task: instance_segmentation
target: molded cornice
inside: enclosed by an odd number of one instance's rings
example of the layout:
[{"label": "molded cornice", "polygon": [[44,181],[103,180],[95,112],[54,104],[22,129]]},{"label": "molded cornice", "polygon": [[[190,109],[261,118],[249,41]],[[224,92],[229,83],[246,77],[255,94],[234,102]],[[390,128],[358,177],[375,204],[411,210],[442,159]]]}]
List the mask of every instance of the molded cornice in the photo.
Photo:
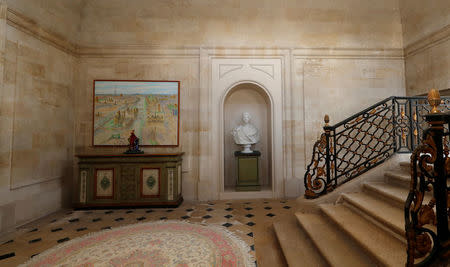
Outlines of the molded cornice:
[{"label": "molded cornice", "polygon": [[38,39],[59,49],[69,54],[76,56],[77,54],[77,46],[62,36],[44,29],[33,20],[9,8],[7,10],[7,24],[20,30]]},{"label": "molded cornice", "polygon": [[405,57],[408,57],[419,53],[446,41],[450,39],[450,25],[448,25],[443,28],[422,38],[415,42],[406,46],[404,50]]}]

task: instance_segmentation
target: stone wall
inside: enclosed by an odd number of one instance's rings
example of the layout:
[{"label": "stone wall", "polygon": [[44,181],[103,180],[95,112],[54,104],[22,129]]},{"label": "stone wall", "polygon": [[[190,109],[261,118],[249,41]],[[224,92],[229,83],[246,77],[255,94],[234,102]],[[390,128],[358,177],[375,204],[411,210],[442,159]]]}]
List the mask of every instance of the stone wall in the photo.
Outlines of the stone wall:
[{"label": "stone wall", "polygon": [[[0,68],[1,97],[0,104],[0,232],[4,232],[14,227],[53,212],[70,203],[70,187],[72,179],[74,123],[73,116],[73,95],[77,61],[76,57],[60,49],[56,43],[52,44],[42,36],[50,36],[42,30],[41,26],[26,20],[24,16],[9,8],[2,1],[0,21],[0,54],[2,58]],[[27,30],[19,25],[29,25]]]},{"label": "stone wall", "polygon": [[368,2],[357,0],[304,0],[300,1],[284,0],[159,0],[127,0],[125,5],[123,0],[88,0],[82,8],[80,44],[87,46],[102,46],[140,44],[181,46],[248,47],[273,48],[278,47],[319,47],[334,48],[338,47],[357,48],[402,48],[401,26],[397,1],[387,0],[380,0]]},{"label": "stone wall", "polygon": [[403,31],[403,36],[405,51],[405,65],[406,85],[407,95],[414,95],[427,93],[432,87],[440,90],[450,88],[450,6],[447,0],[431,0],[426,2],[418,0],[400,0],[400,6]]}]

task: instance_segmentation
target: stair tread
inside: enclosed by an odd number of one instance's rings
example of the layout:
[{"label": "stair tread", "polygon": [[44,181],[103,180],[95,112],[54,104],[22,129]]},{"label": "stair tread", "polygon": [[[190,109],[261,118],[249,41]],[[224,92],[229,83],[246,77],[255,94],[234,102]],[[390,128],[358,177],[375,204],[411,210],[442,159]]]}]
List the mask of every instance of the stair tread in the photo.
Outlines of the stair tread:
[{"label": "stair tread", "polygon": [[393,170],[389,171],[386,171],[384,174],[386,181],[390,182],[388,183],[394,183],[403,186],[409,186],[411,179],[411,177],[409,173],[405,171]]},{"label": "stair tread", "polygon": [[382,194],[387,197],[403,204],[406,200],[409,190],[407,187],[383,182],[369,182],[371,183],[366,183],[365,182],[364,187],[370,190],[375,191]]},{"label": "stair tread", "polygon": [[388,227],[393,231],[401,235],[404,235],[404,213],[402,209],[395,205],[392,205],[392,203],[378,199],[369,194],[365,194],[364,192],[360,192],[356,193],[345,193],[341,196],[352,205],[362,211],[366,214],[374,218],[379,222]]},{"label": "stair tread", "polygon": [[320,207],[323,212],[335,223],[358,243],[369,253],[382,264],[388,266],[404,266],[406,258],[406,245],[396,238],[384,230],[372,223],[342,204],[332,205],[334,204],[321,204]]},{"label": "stair tread", "polygon": [[386,176],[393,177],[407,181],[410,181],[411,179],[411,178],[410,174],[402,171],[394,170],[389,170],[391,171],[386,171],[385,174]]},{"label": "stair tread", "polygon": [[306,214],[298,212],[297,211],[296,216],[299,223],[307,233],[319,251],[331,266],[373,266],[374,264],[368,258],[366,254],[361,250],[351,241],[350,242],[344,233],[343,233],[337,228],[329,223],[324,216],[316,214]]},{"label": "stair tread", "polygon": [[295,219],[291,221],[275,222],[273,225],[276,235],[283,253],[287,262],[289,267],[314,266],[327,266],[325,261],[314,247],[309,239],[305,233],[300,227]]}]

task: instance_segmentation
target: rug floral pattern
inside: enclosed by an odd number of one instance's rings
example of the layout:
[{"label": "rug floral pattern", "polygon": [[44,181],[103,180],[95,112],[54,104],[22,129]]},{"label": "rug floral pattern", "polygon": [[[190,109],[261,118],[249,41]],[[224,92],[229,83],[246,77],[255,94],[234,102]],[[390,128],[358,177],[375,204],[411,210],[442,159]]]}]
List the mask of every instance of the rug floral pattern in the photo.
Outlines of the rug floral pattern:
[{"label": "rug floral pattern", "polygon": [[170,221],[136,224],[87,235],[51,249],[34,258],[23,266],[151,266],[175,266],[179,267],[192,266],[254,266],[254,260],[249,253],[250,249],[243,241],[222,227],[181,222]]}]

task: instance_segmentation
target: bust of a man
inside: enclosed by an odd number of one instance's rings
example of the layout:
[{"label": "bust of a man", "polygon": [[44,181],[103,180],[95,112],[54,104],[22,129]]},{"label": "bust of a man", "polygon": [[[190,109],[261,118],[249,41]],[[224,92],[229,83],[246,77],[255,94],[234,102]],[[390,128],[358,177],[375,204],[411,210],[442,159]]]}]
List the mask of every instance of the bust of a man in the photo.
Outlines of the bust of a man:
[{"label": "bust of a man", "polygon": [[252,152],[250,148],[252,144],[258,143],[260,138],[259,131],[255,126],[249,123],[251,119],[250,113],[246,112],[245,111],[242,115],[242,120],[244,124],[238,126],[233,129],[231,133],[233,135],[235,143],[238,145],[244,146],[244,150],[242,152],[246,153],[250,153]]}]

